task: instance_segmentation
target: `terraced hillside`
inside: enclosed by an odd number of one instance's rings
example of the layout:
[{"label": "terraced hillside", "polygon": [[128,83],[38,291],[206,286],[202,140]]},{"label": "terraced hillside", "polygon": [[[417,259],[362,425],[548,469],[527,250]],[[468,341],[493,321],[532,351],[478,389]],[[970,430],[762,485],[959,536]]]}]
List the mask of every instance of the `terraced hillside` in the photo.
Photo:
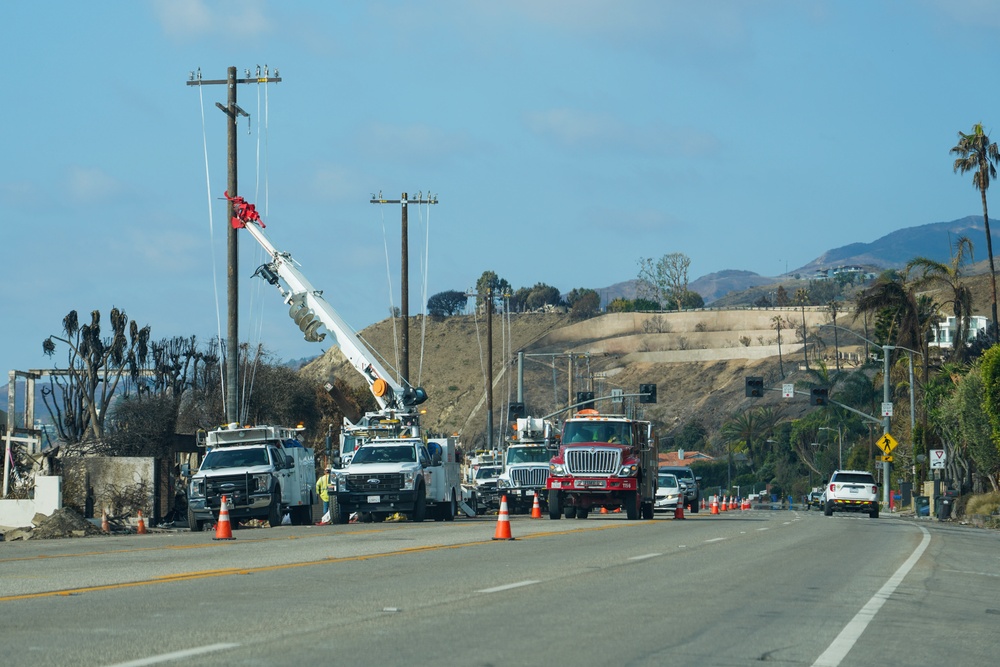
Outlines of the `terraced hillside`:
[{"label": "terraced hillside", "polygon": [[[780,383],[778,352],[773,320],[777,315],[783,318],[782,347],[786,381],[794,381],[803,358],[791,327],[802,319],[802,310],[792,309],[699,310],[676,313],[615,313],[576,322],[560,314],[523,314],[494,318],[494,424],[501,429],[507,401],[517,399],[517,351],[524,350],[524,398],[531,415],[543,415],[561,408],[576,391],[593,388],[598,396],[609,395],[615,387],[634,394],[641,382],[658,384],[658,404],[643,406],[646,417],[657,423],[662,436],[696,417],[713,433],[739,406],[745,406],[744,376],[765,375],[769,384]],[[410,378],[429,392],[424,425],[433,431],[458,434],[467,446],[480,446],[485,440],[486,327],[482,316],[453,316],[440,321],[412,319],[410,325]],[[335,346],[301,370],[307,376],[325,381],[337,376],[355,385],[364,382]],[[361,336],[383,356],[385,367],[395,367],[393,323],[388,319],[362,331]],[[811,330],[829,321],[825,307],[806,308],[806,326]]]}]

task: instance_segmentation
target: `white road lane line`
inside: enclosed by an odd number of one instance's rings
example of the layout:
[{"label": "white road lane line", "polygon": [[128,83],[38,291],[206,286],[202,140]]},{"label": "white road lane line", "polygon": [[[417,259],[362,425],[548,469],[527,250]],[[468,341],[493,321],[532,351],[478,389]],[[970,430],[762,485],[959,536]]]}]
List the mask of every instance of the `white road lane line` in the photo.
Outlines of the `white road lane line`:
[{"label": "white road lane line", "polygon": [[895,591],[926,549],[931,539],[930,534],[924,527],[918,526],[924,536],[921,542],[910,556],[883,586],[862,608],[813,664],[813,667],[838,667],[871,622],[884,603]]},{"label": "white road lane line", "polygon": [[716,538],[708,539],[703,542],[708,543],[716,542],[721,541],[722,541],[726,539],[725,537],[718,537]]},{"label": "white road lane line", "polygon": [[540,582],[536,580],[527,580],[525,581],[517,582],[491,588],[478,590],[475,592],[480,593],[492,593],[499,592],[536,584]]},{"label": "white road lane line", "polygon": [[229,643],[220,643],[218,644],[208,645],[184,650],[121,663],[117,663],[107,667],[140,667],[184,659],[189,657],[234,648],[239,646],[239,644]]},{"label": "white road lane line", "polygon": [[627,560],[635,561],[653,558],[664,555],[661,553],[652,553],[648,554],[631,557]]}]

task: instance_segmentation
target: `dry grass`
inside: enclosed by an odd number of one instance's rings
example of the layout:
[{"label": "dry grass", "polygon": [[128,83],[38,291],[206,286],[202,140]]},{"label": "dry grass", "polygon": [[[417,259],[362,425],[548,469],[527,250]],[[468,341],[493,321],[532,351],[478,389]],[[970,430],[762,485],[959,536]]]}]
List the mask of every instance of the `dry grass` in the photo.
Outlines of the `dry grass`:
[{"label": "dry grass", "polygon": [[992,515],[997,513],[1000,508],[1000,493],[994,492],[992,493],[975,495],[970,497],[966,504],[964,513],[966,516],[977,515]]}]

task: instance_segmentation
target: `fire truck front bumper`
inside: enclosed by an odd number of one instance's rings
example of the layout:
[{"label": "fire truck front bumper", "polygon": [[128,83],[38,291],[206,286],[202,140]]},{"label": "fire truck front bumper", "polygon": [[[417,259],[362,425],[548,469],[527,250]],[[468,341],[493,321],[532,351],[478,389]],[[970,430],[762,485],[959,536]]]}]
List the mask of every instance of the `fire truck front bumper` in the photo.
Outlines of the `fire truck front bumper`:
[{"label": "fire truck front bumper", "polygon": [[560,490],[568,492],[589,493],[613,493],[638,490],[637,479],[633,477],[550,477],[547,481],[547,490]]}]

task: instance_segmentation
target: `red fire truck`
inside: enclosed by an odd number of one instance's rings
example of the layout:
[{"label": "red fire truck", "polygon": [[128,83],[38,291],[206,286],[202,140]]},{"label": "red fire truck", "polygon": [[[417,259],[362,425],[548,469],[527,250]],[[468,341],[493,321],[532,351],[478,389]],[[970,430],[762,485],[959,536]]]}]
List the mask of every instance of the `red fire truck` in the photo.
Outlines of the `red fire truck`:
[{"label": "red fire truck", "polygon": [[656,438],[650,422],[630,419],[620,415],[603,415],[593,409],[584,409],[565,421],[558,453],[551,459],[549,476],[546,484],[550,519],[569,518],[586,518],[592,509],[605,508],[611,511],[622,507],[628,519],[652,519],[656,488],[658,459]]}]

